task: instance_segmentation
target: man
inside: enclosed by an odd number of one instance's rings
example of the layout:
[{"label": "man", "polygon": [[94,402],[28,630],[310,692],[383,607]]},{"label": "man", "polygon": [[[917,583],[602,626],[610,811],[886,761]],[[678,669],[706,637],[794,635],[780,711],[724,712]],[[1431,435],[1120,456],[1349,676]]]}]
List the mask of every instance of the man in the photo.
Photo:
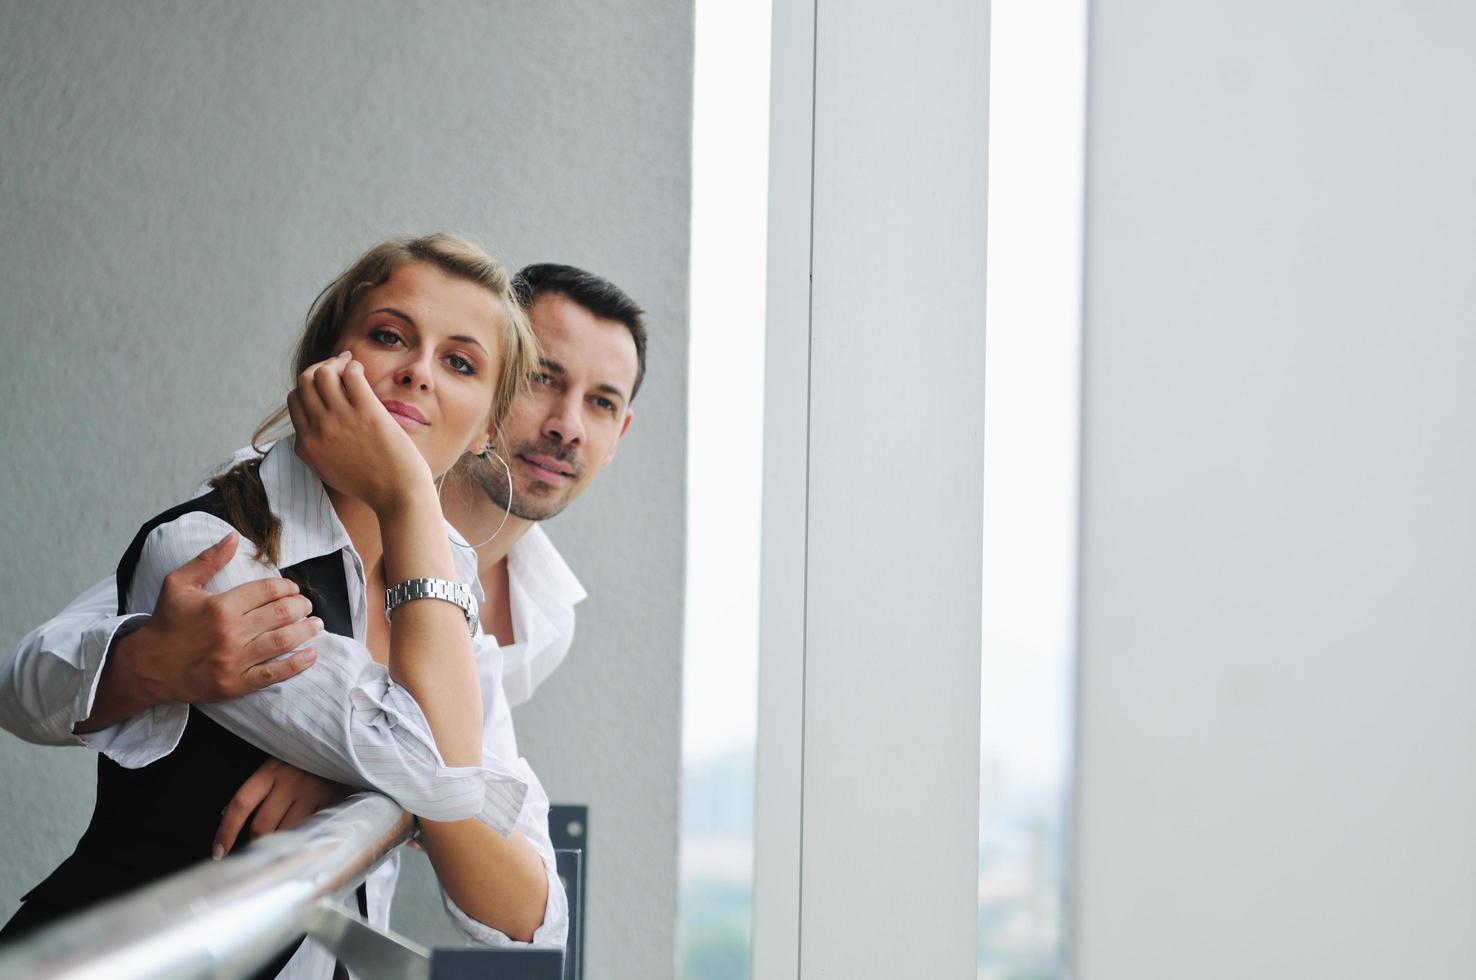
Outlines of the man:
[{"label": "man", "polygon": [[[477,547],[478,573],[486,597],[481,609],[484,629],[501,647],[502,680],[507,696],[500,709],[525,701],[564,657],[572,639],[575,606],[586,594],[536,523],[562,511],[609,464],[632,419],[631,404],[644,376],[646,337],[641,309],[614,284],[570,266],[539,264],[520,271],[515,284],[544,350],[540,368],[497,441],[498,459],[465,467],[445,488],[444,513]],[[151,617],[117,617],[111,578],[88,590],[52,621],[27,635],[0,666],[0,727],[38,744],[89,744],[128,768],[143,765],[171,749],[151,738],[150,713],[166,704],[227,700],[280,682],[312,666],[310,650],[275,659],[304,645],[320,628],[294,585],[282,579],[253,582],[217,596],[204,587],[234,553],[235,540],[227,538],[169,576]]]},{"label": "man", "polygon": [[[476,463],[459,473],[471,487],[445,495],[446,516],[474,543],[491,534],[506,514],[506,526],[478,549],[479,575],[485,595],[483,629],[496,638],[504,656],[504,687],[510,704],[522,704],[564,657],[573,634],[573,604],[585,595],[536,524],[563,511],[612,459],[633,418],[630,406],[644,379],[647,341],[640,308],[613,283],[569,266],[543,264],[525,267],[514,281],[543,351],[529,394],[515,403],[509,423],[495,442],[499,459]],[[568,603],[563,614],[549,606],[541,610],[556,623],[557,641],[539,642],[541,631],[526,605],[534,599],[527,583],[539,575],[562,581]]]}]

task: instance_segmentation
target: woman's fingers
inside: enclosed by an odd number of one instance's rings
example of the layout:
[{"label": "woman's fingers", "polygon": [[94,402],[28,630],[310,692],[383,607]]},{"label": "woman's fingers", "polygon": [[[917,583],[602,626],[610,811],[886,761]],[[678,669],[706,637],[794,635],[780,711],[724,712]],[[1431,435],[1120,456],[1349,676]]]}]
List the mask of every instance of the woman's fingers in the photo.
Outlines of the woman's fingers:
[{"label": "woman's fingers", "polygon": [[362,363],[351,359],[344,367],[342,377],[342,384],[348,400],[356,409],[362,411],[367,407],[378,405],[382,408],[382,404],[374,393],[365,376]]},{"label": "woman's fingers", "polygon": [[325,795],[322,799],[299,798],[293,801],[281,820],[278,829],[283,830],[291,830],[300,825],[330,801]]},{"label": "woman's fingers", "polygon": [[347,351],[315,366],[312,377],[313,386],[325,407],[330,411],[343,411],[348,405],[348,398],[344,390],[343,371],[348,362]]},{"label": "woman's fingers", "polygon": [[294,391],[305,422],[310,426],[321,419],[327,412],[314,381],[314,375],[321,365],[314,365],[299,375],[297,385]]},{"label": "woman's fingers", "polygon": [[297,391],[293,390],[288,393],[287,400],[287,408],[294,430],[300,434],[307,431],[308,420]]},{"label": "woman's fingers", "polygon": [[286,813],[305,789],[312,791],[310,786],[305,787],[299,772],[293,771],[291,775],[275,782],[272,789],[258,807],[251,821],[250,834],[253,839],[267,835],[278,830]]},{"label": "woman's fingers", "polygon": [[353,360],[350,352],[345,351],[331,358],[316,363],[298,375],[296,388],[288,396],[288,410],[298,433],[322,430],[330,418],[341,417],[351,411],[361,411],[370,406],[383,409],[364,376],[362,364]]},{"label": "woman's fingers", "polygon": [[223,812],[223,819],[215,838],[212,854],[218,859],[232,848],[249,817],[252,838],[297,826],[319,810],[343,797],[346,788],[271,758],[244,783]]},{"label": "woman's fingers", "polygon": [[215,836],[211,854],[217,860],[230,851],[247,819],[272,790],[279,765],[275,760],[270,760],[246,780],[222,812],[222,821]]},{"label": "woman's fingers", "polygon": [[311,365],[297,376],[296,391],[300,408],[304,414],[307,422],[311,423],[321,418],[329,408],[343,403],[347,398],[342,392],[341,372],[349,357],[348,351]]}]

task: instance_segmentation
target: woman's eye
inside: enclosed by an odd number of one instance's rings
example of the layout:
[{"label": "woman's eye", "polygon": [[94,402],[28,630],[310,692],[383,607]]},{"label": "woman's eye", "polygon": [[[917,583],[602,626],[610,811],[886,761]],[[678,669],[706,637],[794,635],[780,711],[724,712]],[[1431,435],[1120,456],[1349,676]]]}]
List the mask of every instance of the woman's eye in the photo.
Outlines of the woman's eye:
[{"label": "woman's eye", "polygon": [[370,338],[375,341],[391,346],[397,346],[403,344],[403,340],[399,335],[392,331],[382,327],[372,329],[369,334]]},{"label": "woman's eye", "polygon": [[450,367],[458,373],[466,375],[476,375],[476,368],[474,364],[460,355],[452,354],[447,357],[447,362]]},{"label": "woman's eye", "polygon": [[534,372],[530,379],[533,384],[538,385],[548,385],[552,383],[553,379],[549,374],[541,372]]}]

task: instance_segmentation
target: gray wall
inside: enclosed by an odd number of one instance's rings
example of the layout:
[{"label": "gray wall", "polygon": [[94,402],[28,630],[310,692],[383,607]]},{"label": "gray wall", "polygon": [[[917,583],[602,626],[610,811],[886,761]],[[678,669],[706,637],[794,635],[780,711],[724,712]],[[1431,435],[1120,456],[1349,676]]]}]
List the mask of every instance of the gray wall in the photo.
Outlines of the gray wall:
[{"label": "gray wall", "polygon": [[1472,230],[1476,225],[1476,136],[1468,123],[1476,13],[1470,5],[1118,0],[1093,7],[1090,61],[1083,491],[1076,970],[1080,980],[1468,978],[1476,974],[1476,615],[1476,498]]},{"label": "gray wall", "polygon": [[[589,590],[571,657],[517,719],[522,746],[554,798],[593,807],[588,976],[598,978],[671,975],[675,902],[684,482],[692,11],[680,0],[593,6],[573,3],[28,3],[0,4],[0,318],[6,344],[0,374],[11,405],[0,417],[3,484],[0,640],[7,646],[112,566],[140,521],[189,492],[210,464],[236,448],[285,391],[287,354],[311,297],[359,250],[385,234],[446,228],[474,234],[510,265],[551,258],[587,266],[619,281],[651,311],[651,368],[632,432],[613,468],[550,532]],[[0,753],[0,916],[68,851],[90,813],[91,759],[84,751],[31,748],[4,736]],[[424,914],[425,862],[414,858],[400,901],[400,926],[429,937],[441,926]]]}]

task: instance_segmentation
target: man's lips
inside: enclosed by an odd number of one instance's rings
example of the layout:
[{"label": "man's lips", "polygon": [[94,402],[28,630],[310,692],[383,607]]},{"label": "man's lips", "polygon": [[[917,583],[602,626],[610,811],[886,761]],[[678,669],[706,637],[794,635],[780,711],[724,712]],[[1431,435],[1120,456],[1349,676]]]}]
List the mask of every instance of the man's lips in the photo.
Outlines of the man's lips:
[{"label": "man's lips", "polygon": [[573,479],[574,475],[569,465],[551,456],[532,454],[519,454],[517,458],[529,468],[536,479],[549,484],[559,484]]},{"label": "man's lips", "polygon": [[384,406],[405,428],[419,428],[428,426],[429,422],[422,413],[413,406],[396,400],[381,400]]}]

